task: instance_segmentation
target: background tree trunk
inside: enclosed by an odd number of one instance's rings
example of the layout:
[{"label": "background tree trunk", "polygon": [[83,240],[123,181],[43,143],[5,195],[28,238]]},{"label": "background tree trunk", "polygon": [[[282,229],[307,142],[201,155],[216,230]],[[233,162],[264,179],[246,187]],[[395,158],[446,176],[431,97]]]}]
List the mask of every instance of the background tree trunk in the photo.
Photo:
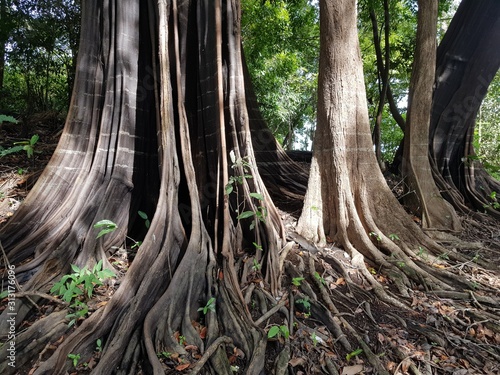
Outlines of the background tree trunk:
[{"label": "background tree trunk", "polygon": [[479,162],[475,160],[472,143],[472,136],[478,111],[489,85],[500,65],[500,23],[500,2],[493,0],[480,1],[464,0],[460,5],[438,49],[436,79],[432,108],[430,132],[431,155],[435,169],[435,176],[437,183],[447,200],[460,210],[466,212],[473,210],[486,211],[496,218],[500,217],[499,210],[494,208],[490,196],[493,191],[500,191],[500,183],[488,176]]},{"label": "background tree trunk", "polygon": [[404,153],[402,169],[402,174],[405,179],[405,189],[404,202],[411,210],[422,218],[422,228],[429,230],[444,230],[459,231],[461,227],[459,220],[452,206],[443,199],[433,179],[429,161],[428,140],[432,93],[435,71],[438,4],[432,0],[420,0],[418,4],[418,20],[415,59],[411,78],[408,105],[407,123],[404,140]]},{"label": "background tree trunk", "polygon": [[[436,254],[443,250],[427,237],[405,212],[388,187],[375,158],[371,138],[356,23],[356,1],[348,0],[332,2],[324,0],[320,2],[321,43],[318,97],[318,119],[314,143],[311,173],[303,211],[297,226],[298,233],[322,244],[332,242],[350,253],[352,261],[370,283],[380,298],[399,306],[397,299],[387,294],[366,268],[366,263],[385,268],[399,280],[400,293],[408,295],[409,278],[416,280],[422,277],[427,284],[442,288],[449,288],[437,273],[415,258],[414,250],[421,246]],[[396,244],[391,238],[395,235],[399,239]],[[400,267],[402,261],[406,266]]]}]

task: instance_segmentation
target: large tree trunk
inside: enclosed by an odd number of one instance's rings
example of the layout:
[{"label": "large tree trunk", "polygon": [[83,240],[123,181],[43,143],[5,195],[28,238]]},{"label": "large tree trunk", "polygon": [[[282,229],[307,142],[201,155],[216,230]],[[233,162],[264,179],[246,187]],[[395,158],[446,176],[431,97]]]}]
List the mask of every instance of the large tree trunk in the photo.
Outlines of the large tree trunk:
[{"label": "large tree trunk", "polygon": [[493,0],[478,1],[470,0],[463,0],[458,9],[438,49],[436,79],[431,118],[430,134],[431,154],[435,168],[436,181],[444,196],[458,209],[465,212],[473,210],[486,211],[499,219],[500,214],[490,196],[493,191],[500,191],[500,183],[489,176],[479,162],[475,160],[472,139],[477,113],[490,83],[500,66],[500,2]]},{"label": "large tree trunk", "polygon": [[420,246],[434,253],[441,251],[438,245],[428,238],[403,210],[388,187],[377,164],[371,140],[368,114],[356,25],[356,1],[348,0],[332,2],[324,0],[320,2],[321,47],[320,52],[318,119],[314,144],[311,174],[302,215],[299,220],[298,231],[305,236],[319,243],[332,242],[342,247],[351,254],[352,263],[362,272],[380,298],[398,305],[397,300],[386,293],[367,270],[365,262],[387,269],[388,274],[394,274],[403,296],[408,294],[409,279],[424,281],[428,285],[440,288],[450,288],[442,277],[416,258],[414,251]]},{"label": "large tree trunk", "polygon": [[[71,364],[67,359],[68,353],[79,353],[84,358],[92,353],[97,339],[105,338],[104,350],[94,373],[137,373],[139,367],[161,374],[165,372],[156,354],[164,350],[186,355],[186,350],[174,339],[176,330],[203,352],[222,335],[229,335],[222,342],[239,348],[245,355],[244,371],[257,374],[263,369],[266,338],[263,330],[254,325],[240,291],[242,286],[256,274],[251,265],[258,264],[263,281],[274,294],[279,290],[280,265],[278,255],[284,234],[280,219],[257,170],[250,133],[239,30],[240,9],[237,1],[149,1],[127,0],[119,2],[89,0],[82,3],[82,35],[74,94],[65,129],[53,158],[24,204],[0,234],[10,262],[15,263],[18,279],[26,290],[48,291],[52,282],[68,272],[71,262],[81,267],[103,259],[108,268],[112,267],[106,260],[112,247],[124,244],[126,234],[141,233],[142,223],[135,219],[137,210],[145,211],[153,218],[139,251],[111,300],[82,323],[37,370],[35,374],[65,374]],[[61,333],[61,316],[50,315],[39,324],[51,329],[39,331],[37,345],[26,343],[17,347],[19,357],[40,353],[55,332]],[[215,297],[217,314],[209,313],[203,318],[208,332],[203,340],[191,322],[199,319],[198,311],[211,297]],[[222,345],[212,356],[207,368],[212,366],[220,373],[231,373],[226,351]],[[119,226],[116,231],[97,240],[94,224],[101,219],[111,220]],[[18,325],[31,313],[31,305],[18,298],[16,307]],[[243,211],[252,213],[251,217],[238,219]],[[2,367],[3,374],[13,369]]]},{"label": "large tree trunk", "polygon": [[453,207],[442,198],[433,178],[428,155],[428,140],[434,71],[436,56],[437,25],[438,5],[434,0],[420,0],[418,4],[418,20],[415,57],[410,86],[407,121],[404,143],[404,154],[402,168],[402,174],[405,180],[405,190],[404,201],[407,206],[422,219],[422,227],[427,230],[444,230],[459,231],[461,228],[459,220]]}]

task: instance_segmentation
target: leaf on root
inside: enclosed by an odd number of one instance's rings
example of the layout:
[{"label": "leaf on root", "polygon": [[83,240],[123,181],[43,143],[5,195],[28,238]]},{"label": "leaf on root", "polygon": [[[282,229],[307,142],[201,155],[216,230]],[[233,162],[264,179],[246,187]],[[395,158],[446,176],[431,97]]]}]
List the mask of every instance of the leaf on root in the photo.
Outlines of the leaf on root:
[{"label": "leaf on root", "polygon": [[178,371],[182,371],[190,367],[191,364],[189,363],[184,363],[186,364],[182,364],[175,367],[176,370]]}]

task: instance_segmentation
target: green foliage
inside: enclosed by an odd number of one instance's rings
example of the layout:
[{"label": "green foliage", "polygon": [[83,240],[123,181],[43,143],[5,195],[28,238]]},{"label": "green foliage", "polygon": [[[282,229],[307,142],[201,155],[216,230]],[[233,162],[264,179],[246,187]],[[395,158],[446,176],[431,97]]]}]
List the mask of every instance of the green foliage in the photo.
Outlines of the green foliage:
[{"label": "green foliage", "polygon": [[258,259],[253,258],[253,262],[252,269],[256,272],[260,271],[261,267],[261,264],[256,260]]},{"label": "green foliage", "polygon": [[[229,177],[228,182],[225,187],[225,194],[229,195],[235,190],[237,194],[238,186],[243,184],[246,179],[251,179],[253,175],[249,175],[251,166],[247,157],[241,158],[236,158],[234,151],[230,151],[230,158],[232,162],[231,169],[238,171],[243,171],[243,174],[239,174],[235,173],[234,175]],[[265,223],[267,216],[267,210],[264,206],[260,205],[254,210],[247,210],[239,213],[236,218],[238,220],[242,220],[250,218],[254,218],[253,219],[250,225],[250,230],[252,230],[256,227],[257,220]],[[249,193],[250,197],[262,202],[265,198],[262,194],[255,192]],[[239,203],[237,207],[240,207]]]},{"label": "green foliage", "polygon": [[477,119],[474,130],[474,139],[473,144],[476,155],[468,156],[472,160],[478,160],[484,167],[488,173],[496,179],[500,181],[500,88],[500,70],[493,79],[488,88],[488,92],[484,98],[477,116]]},{"label": "green foliage", "polygon": [[150,226],[150,221],[147,214],[146,213],[142,211],[138,211],[138,215],[145,221],[145,226],[148,230]]},{"label": "green foliage", "polygon": [[5,65],[3,89],[0,95],[0,108],[8,108],[17,112],[32,113],[50,110],[65,111],[68,105],[71,92],[71,86],[75,70],[76,54],[78,49],[80,22],[80,13],[79,2],[66,0],[53,2],[29,0],[17,2],[8,2],[0,24],[0,40],[10,47],[5,49]]},{"label": "green foliage", "polygon": [[57,296],[61,296],[61,299],[69,304],[72,311],[67,317],[70,321],[69,326],[73,325],[79,319],[85,317],[88,312],[88,306],[79,298],[89,299],[92,297],[95,287],[102,285],[104,280],[115,276],[113,271],[106,269],[102,269],[102,259],[90,271],[86,266],[82,269],[74,265],[70,265],[74,273],[64,275],[59,282],[55,283],[49,292]]},{"label": "green foliage", "polygon": [[316,271],[314,274],[315,279],[319,281],[321,285],[325,285],[327,284],[325,279]]},{"label": "green foliage", "polygon": [[215,301],[216,301],[215,297],[211,297],[207,302],[205,306],[198,309],[197,311],[202,311],[205,316],[209,311],[215,312]]},{"label": "green foliage", "polygon": [[302,305],[307,311],[311,311],[310,310],[311,305],[308,298],[304,298],[302,299],[298,299],[297,298],[296,303],[302,304]]},{"label": "green foliage", "polygon": [[374,237],[379,243],[382,239],[381,235],[375,232],[370,232],[369,235],[370,237]]},{"label": "green foliage", "polygon": [[276,337],[278,338],[283,337],[287,340],[289,338],[290,334],[289,330],[287,326],[283,325],[277,326],[279,325],[274,325],[269,329],[268,334],[268,339],[270,339]]},{"label": "green foliage", "polygon": [[487,207],[491,207],[494,209],[500,209],[500,204],[498,201],[497,197],[497,193],[496,191],[492,191],[489,196],[492,202],[487,205],[485,205],[485,209]]},{"label": "green foliage", "polygon": [[363,350],[359,348],[351,352],[346,355],[346,360],[348,361],[353,358],[361,354],[363,351]]},{"label": "green foliage", "polygon": [[76,368],[81,357],[81,355],[80,354],[76,354],[70,353],[67,357],[72,361],[73,367],[75,367]]},{"label": "green foliage", "polygon": [[296,286],[300,286],[302,281],[304,280],[304,277],[296,277],[292,279],[292,284]]},{"label": "green foliage", "polygon": [[102,228],[98,234],[96,238],[97,239],[101,237],[106,234],[110,233],[114,231],[118,228],[117,224],[110,220],[104,220],[98,221],[95,225],[94,223],[94,228],[98,228],[96,229]]},{"label": "green foliage", "polygon": [[292,146],[294,142],[293,132],[303,134],[303,148],[309,147],[311,125],[316,122],[315,111],[319,48],[319,10],[317,5],[307,0],[278,1],[242,0],[242,40],[248,67],[262,114],[276,138],[286,146]]},{"label": "green foliage", "polygon": [[101,339],[97,339],[96,344],[96,351],[98,352],[102,352],[102,341]]},{"label": "green foliage", "polygon": [[165,351],[161,351],[163,352],[157,353],[157,357],[160,358],[162,357],[168,359],[171,357],[172,353]]},{"label": "green foliage", "polygon": [[32,158],[34,154],[35,150],[35,146],[39,139],[39,135],[35,134],[29,140],[25,140],[16,142],[14,142],[14,146],[9,148],[0,150],[0,157],[2,157],[10,154],[15,153],[22,151],[26,151],[27,157]]},{"label": "green foliage", "polygon": [[391,233],[390,235],[389,233],[389,238],[393,241],[395,241],[400,240],[399,236],[397,234]]},{"label": "green foliage", "polygon": [[3,124],[1,123],[6,122],[16,124],[18,123],[18,120],[11,116],[0,114],[0,124]]}]

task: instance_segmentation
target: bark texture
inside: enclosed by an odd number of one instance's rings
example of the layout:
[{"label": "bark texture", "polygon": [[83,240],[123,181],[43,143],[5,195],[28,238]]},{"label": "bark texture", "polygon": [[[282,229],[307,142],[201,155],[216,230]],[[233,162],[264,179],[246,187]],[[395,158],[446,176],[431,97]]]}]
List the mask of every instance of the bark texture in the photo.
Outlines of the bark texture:
[{"label": "bark texture", "polygon": [[493,0],[481,1],[463,0],[460,5],[438,49],[436,78],[431,117],[430,136],[431,154],[437,183],[447,200],[460,210],[466,212],[474,211],[487,212],[496,218],[500,217],[498,209],[494,209],[490,196],[493,191],[500,191],[500,183],[492,179],[475,158],[472,144],[474,129],[477,113],[491,81],[500,67],[500,50],[498,46],[500,42],[500,2]]},{"label": "bark texture", "polygon": [[430,115],[432,96],[432,88],[434,80],[435,71],[438,5],[434,0],[420,0],[418,4],[418,22],[415,57],[410,86],[407,120],[404,142],[404,153],[402,169],[402,174],[405,180],[405,190],[404,203],[422,219],[422,227],[427,230],[448,230],[458,232],[461,227],[458,217],[454,209],[441,195],[434,181],[430,165],[428,147]]},{"label": "bark texture", "polygon": [[[376,265],[385,269],[399,280],[400,292],[406,296],[410,278],[431,286],[446,289],[451,287],[435,272],[428,272],[427,267],[414,257],[414,250],[421,246],[437,255],[443,249],[424,235],[399,204],[388,187],[378,166],[372,145],[356,24],[356,4],[354,0],[344,0],[335,2],[320,1],[321,48],[320,52],[318,119],[313,149],[313,167],[316,159],[318,168],[312,168],[303,211],[297,227],[299,233],[314,240],[332,242],[343,248],[351,254],[353,264],[363,271],[363,275],[372,286],[379,297],[396,305],[400,305],[396,299],[390,296],[381,288],[367,269],[366,264]],[[312,222],[311,217],[317,217],[315,210],[322,212],[322,216]],[[391,240],[391,234],[397,234],[398,241]],[[318,190],[322,196],[318,200]]]},{"label": "bark texture", "polygon": [[[256,110],[246,108],[251,99],[247,97],[239,28],[240,10],[238,1],[100,1],[90,0],[82,2],[82,33],[75,89],[65,129],[53,158],[24,204],[0,234],[10,262],[17,265],[17,276],[24,289],[47,292],[52,284],[69,271],[70,264],[91,265],[102,259],[108,269],[113,267],[106,261],[113,249],[126,244],[126,236],[144,236],[143,243],[111,300],[96,311],[75,330],[67,330],[65,340],[50,357],[39,364],[35,374],[65,374],[71,365],[67,354],[78,353],[84,358],[92,354],[97,338],[106,343],[94,373],[134,374],[141,370],[163,375],[164,369],[156,354],[165,351],[188,354],[175,337],[175,331],[203,352],[214,343],[204,368],[222,374],[231,374],[226,347],[239,348],[245,359],[242,370],[248,373],[261,373],[267,339],[264,331],[253,323],[240,290],[255,273],[251,265],[259,264],[259,275],[272,293],[278,292],[282,265],[278,255],[284,236],[283,225],[258,171],[251,137],[249,113],[256,115]],[[215,297],[217,314],[209,313],[203,317],[207,330],[203,338],[192,323],[200,318],[198,309]],[[103,218],[115,222],[119,229],[96,240],[95,223]],[[16,308],[18,325],[32,312],[32,306],[23,299],[17,299]],[[19,355],[40,353],[47,341],[40,340],[39,345],[23,344],[17,348]],[[152,219],[150,228],[146,232],[136,210],[145,211]],[[54,327],[62,319],[49,314],[38,327]],[[273,156],[285,158],[284,154],[275,146]],[[12,369],[4,367],[1,373],[11,373]],[[229,337],[216,342],[223,333]]]}]

